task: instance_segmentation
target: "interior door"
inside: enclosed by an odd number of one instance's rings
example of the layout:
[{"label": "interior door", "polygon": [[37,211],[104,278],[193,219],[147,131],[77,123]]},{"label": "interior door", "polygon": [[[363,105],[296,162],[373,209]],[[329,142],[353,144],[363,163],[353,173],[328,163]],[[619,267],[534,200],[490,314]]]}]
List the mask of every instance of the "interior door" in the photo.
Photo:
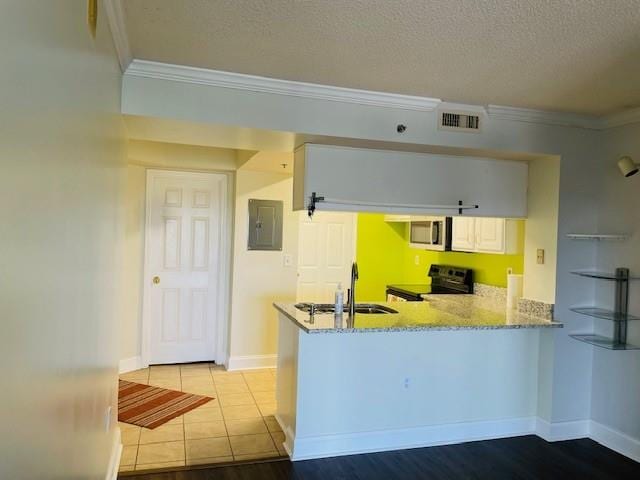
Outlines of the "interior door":
[{"label": "interior door", "polygon": [[224,239],[222,234],[226,212],[226,175],[217,174],[161,171],[149,170],[147,176],[147,202],[145,303],[143,308],[146,328],[143,337],[147,350],[148,363],[157,364],[215,360],[217,335],[222,303],[226,300],[221,294],[226,288],[220,288],[224,277],[221,276]]},{"label": "interior door", "polygon": [[313,218],[309,219],[305,212],[300,212],[299,239],[297,302],[333,303],[335,291],[338,283],[342,283],[346,298],[346,289],[349,287],[352,263],[355,259],[356,214],[337,212],[315,212]]}]

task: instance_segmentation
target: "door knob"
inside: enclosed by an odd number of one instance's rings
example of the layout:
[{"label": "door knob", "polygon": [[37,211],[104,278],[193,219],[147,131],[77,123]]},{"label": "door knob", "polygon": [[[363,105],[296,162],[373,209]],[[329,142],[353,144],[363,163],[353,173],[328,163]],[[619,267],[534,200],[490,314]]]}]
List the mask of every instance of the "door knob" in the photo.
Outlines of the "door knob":
[{"label": "door knob", "polygon": [[152,280],[153,283],[155,284],[159,284],[160,282],[160,277],[158,276],[154,276]]}]

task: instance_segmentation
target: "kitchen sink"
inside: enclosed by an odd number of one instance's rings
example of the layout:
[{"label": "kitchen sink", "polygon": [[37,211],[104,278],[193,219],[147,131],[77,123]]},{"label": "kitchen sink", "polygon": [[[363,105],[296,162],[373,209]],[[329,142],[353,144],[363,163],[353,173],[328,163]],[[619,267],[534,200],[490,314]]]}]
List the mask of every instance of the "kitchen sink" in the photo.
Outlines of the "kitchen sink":
[{"label": "kitchen sink", "polygon": [[381,305],[373,304],[357,304],[355,309],[356,313],[374,314],[380,314],[399,313],[395,310]]},{"label": "kitchen sink", "polygon": [[[356,304],[355,309],[355,313],[366,314],[391,314],[398,313],[396,310],[382,305],[374,304]],[[312,307],[313,305],[315,314],[320,314],[335,313],[335,306],[332,304],[321,304],[299,303],[294,306],[300,310],[307,313],[311,313]],[[346,304],[343,308],[344,313],[348,312],[348,307]]]}]

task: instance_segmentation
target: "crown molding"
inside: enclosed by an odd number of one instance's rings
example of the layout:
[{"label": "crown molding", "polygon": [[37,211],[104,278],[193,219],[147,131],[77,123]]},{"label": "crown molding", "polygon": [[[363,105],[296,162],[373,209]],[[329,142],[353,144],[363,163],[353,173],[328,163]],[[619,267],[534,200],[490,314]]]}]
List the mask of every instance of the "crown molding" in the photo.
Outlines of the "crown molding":
[{"label": "crown molding", "polygon": [[479,115],[487,115],[487,110],[484,106],[480,105],[476,105],[456,103],[443,101],[438,107],[438,111],[445,111],[459,113],[473,113]]},{"label": "crown molding", "polygon": [[441,100],[432,98],[363,90],[285,80],[193,67],[140,60],[134,59],[126,70],[125,75],[130,76],[160,79],[241,90],[339,102],[418,111],[433,111],[440,105]]},{"label": "crown molding", "polygon": [[594,116],[569,113],[555,112],[537,110],[503,106],[489,105],[487,108],[487,114],[492,118],[511,121],[515,121],[572,127],[596,130],[604,130],[634,123],[640,123],[640,108],[631,109],[621,112],[603,116]]},{"label": "crown molding", "polygon": [[105,4],[116,6],[109,18],[122,19],[112,26],[112,31],[121,32],[113,37],[125,76],[158,79],[241,90],[347,103],[428,112],[445,109],[473,112],[486,115],[492,119],[596,130],[602,130],[633,123],[640,122],[640,108],[605,116],[596,116],[495,105],[481,106],[444,102],[436,98],[423,97],[355,89],[285,80],[200,68],[135,59],[131,60],[124,25],[120,0],[104,0]]},{"label": "crown molding", "polygon": [[635,108],[612,114],[602,117],[601,121],[603,129],[613,128],[630,124],[640,122],[640,107]]},{"label": "crown molding", "polygon": [[128,39],[122,3],[122,0],[103,0],[103,6],[107,19],[122,72],[125,72],[133,60]]},{"label": "crown molding", "polygon": [[494,119],[551,125],[589,129],[597,130],[602,128],[601,124],[602,122],[600,117],[590,116],[571,113],[555,112],[522,108],[493,105],[487,106],[487,113],[489,117]]}]

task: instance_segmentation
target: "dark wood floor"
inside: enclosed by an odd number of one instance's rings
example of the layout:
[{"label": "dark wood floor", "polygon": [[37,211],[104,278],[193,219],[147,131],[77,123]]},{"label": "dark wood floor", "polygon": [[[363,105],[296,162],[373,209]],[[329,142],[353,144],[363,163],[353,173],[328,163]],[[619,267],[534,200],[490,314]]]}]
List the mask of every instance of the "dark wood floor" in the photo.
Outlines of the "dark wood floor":
[{"label": "dark wood floor", "polygon": [[640,479],[640,464],[614,452],[588,439],[549,443],[536,436],[524,436],[512,438],[435,447],[303,461],[292,463],[286,460],[255,464],[234,465],[187,471],[132,475],[125,476],[127,480],[275,480],[285,479],[306,480],[362,480],[427,479],[431,480],[480,479],[560,479],[564,480],[585,479]]}]

